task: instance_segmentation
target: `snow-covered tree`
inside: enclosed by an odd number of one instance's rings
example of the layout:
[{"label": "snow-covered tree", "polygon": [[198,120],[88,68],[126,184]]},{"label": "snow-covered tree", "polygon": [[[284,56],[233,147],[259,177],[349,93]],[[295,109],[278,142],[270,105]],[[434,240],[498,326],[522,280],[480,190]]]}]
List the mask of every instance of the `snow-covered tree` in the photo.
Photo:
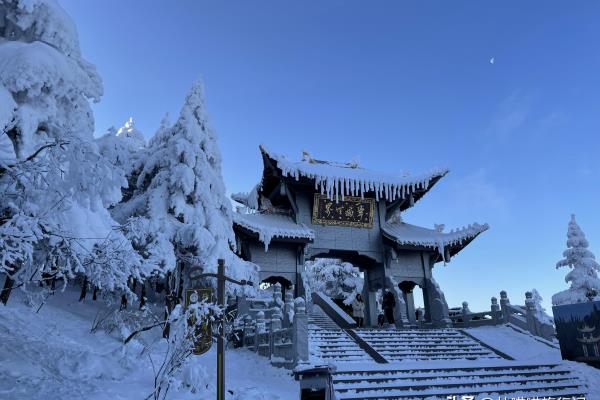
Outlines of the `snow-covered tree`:
[{"label": "snow-covered tree", "polygon": [[227,274],[235,278],[256,281],[256,266],[239,259],[232,251],[235,241],[232,226],[232,207],[227,197],[221,171],[221,158],[215,135],[208,123],[201,84],[195,82],[188,94],[177,121],[172,126],[164,120],[131,172],[131,177],[136,178],[131,196],[115,207],[113,215],[126,226],[127,233],[136,248],[142,255],[146,264],[145,269],[161,276],[175,269],[177,259],[191,265],[201,265],[206,272],[215,272],[218,258],[226,259]]},{"label": "snow-covered tree", "polygon": [[597,273],[600,271],[600,265],[596,262],[594,254],[588,248],[589,244],[583,232],[575,220],[575,215],[572,216],[568,226],[567,239],[567,249],[562,253],[565,258],[557,262],[556,268],[568,266],[572,270],[565,276],[565,281],[572,284],[568,290],[555,294],[552,299],[555,305],[583,302],[600,294],[600,280]]},{"label": "snow-covered tree", "polygon": [[356,294],[362,292],[363,284],[363,279],[358,268],[347,262],[343,262],[339,259],[325,258],[318,258],[315,260],[306,262],[303,277],[307,292],[322,292],[331,298],[342,299],[348,304],[355,298]]},{"label": "snow-covered tree", "polygon": [[540,321],[548,323],[553,323],[552,318],[546,313],[546,309],[542,306],[543,299],[540,293],[539,293],[535,288],[531,290],[532,298],[534,305],[536,316]]},{"label": "snow-covered tree", "polygon": [[133,118],[130,117],[118,130],[113,127],[109,128],[108,132],[96,140],[100,153],[106,158],[115,166],[120,168],[127,174],[130,174],[135,157],[145,146],[145,141],[143,133],[136,128]]},{"label": "snow-covered tree", "polygon": [[[139,260],[132,252],[129,242],[115,226],[107,208],[121,199],[120,187],[127,184],[123,175],[102,156],[93,140],[94,121],[89,101],[98,101],[103,91],[101,80],[94,67],[81,56],[76,28],[70,18],[54,0],[0,0],[0,144],[2,148],[0,164],[0,273],[9,274],[5,288],[40,278],[43,273],[50,273],[56,277],[84,274],[96,287],[127,290],[126,283],[129,276],[138,274]],[[6,302],[10,290],[2,290],[2,300]]]}]

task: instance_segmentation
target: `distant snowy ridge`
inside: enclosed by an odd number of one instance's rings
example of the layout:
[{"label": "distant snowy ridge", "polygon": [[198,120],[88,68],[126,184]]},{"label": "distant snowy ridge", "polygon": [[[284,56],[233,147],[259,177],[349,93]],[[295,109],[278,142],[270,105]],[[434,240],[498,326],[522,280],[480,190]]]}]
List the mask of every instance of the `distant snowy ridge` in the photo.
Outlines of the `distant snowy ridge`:
[{"label": "distant snowy ridge", "polygon": [[382,226],[382,230],[396,241],[399,245],[416,245],[437,248],[440,254],[444,256],[444,251],[447,246],[455,245],[474,238],[481,233],[489,229],[489,225],[475,223],[459,229],[450,231],[446,233],[401,222],[391,223],[389,222]]},{"label": "distant snowy ridge", "polygon": [[353,163],[349,164],[343,164],[305,159],[301,161],[290,161],[283,156],[269,151],[261,144],[260,150],[277,163],[277,167],[281,170],[284,175],[298,179],[304,177],[315,180],[315,187],[328,196],[337,200],[339,195],[343,201],[344,196],[362,196],[366,193],[371,191],[375,193],[376,199],[385,198],[391,202],[399,198],[404,198],[419,188],[426,190],[433,179],[442,177],[448,173],[448,169],[437,169],[430,172],[415,175],[401,176],[376,172],[360,168]]},{"label": "distant snowy ridge", "polygon": [[283,215],[273,214],[249,214],[233,213],[233,222],[238,225],[251,231],[259,235],[259,240],[264,243],[266,252],[272,239],[276,237],[283,238],[292,238],[314,240],[315,235],[313,230],[302,224],[298,224],[293,221],[291,217]]}]

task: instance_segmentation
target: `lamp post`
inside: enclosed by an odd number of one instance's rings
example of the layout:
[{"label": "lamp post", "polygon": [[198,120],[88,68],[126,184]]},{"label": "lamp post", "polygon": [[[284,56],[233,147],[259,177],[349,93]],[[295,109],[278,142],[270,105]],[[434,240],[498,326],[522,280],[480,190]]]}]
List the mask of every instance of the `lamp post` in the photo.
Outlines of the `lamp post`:
[{"label": "lamp post", "polygon": [[[224,335],[224,319],[223,314],[221,314],[218,325],[217,348],[217,400],[225,400],[225,363],[224,354],[225,350]],[[194,279],[209,277],[217,278],[217,304],[222,308],[224,308],[225,288],[225,282],[227,281],[242,286],[246,285],[253,286],[252,282],[244,280],[239,281],[225,275],[225,263],[223,259],[219,259],[218,264],[217,273],[203,273],[194,276]]]}]

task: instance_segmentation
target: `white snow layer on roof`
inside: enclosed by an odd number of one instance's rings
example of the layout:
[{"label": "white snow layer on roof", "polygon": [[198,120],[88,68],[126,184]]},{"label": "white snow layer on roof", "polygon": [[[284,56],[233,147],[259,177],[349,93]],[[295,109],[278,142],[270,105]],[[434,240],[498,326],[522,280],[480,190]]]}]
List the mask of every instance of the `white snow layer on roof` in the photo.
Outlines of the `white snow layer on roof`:
[{"label": "white snow layer on roof", "polygon": [[403,223],[388,223],[382,226],[383,231],[393,238],[399,245],[410,245],[423,246],[435,248],[443,255],[445,247],[461,243],[466,240],[471,239],[490,228],[488,224],[479,224],[475,223],[466,227],[448,232],[446,233],[409,224]]},{"label": "white snow layer on roof", "polygon": [[412,192],[418,189],[427,189],[431,180],[445,175],[448,171],[447,169],[439,169],[426,173],[403,176],[382,173],[360,168],[355,165],[311,160],[291,161],[280,155],[269,151],[261,145],[261,150],[277,162],[277,166],[283,174],[294,178],[298,180],[301,176],[315,180],[315,188],[320,189],[321,194],[327,194],[329,198],[341,196],[342,201],[345,195],[360,196],[369,191],[374,191],[377,201],[381,196],[391,201],[399,198],[404,198]]},{"label": "white snow layer on roof", "polygon": [[258,234],[260,239],[265,245],[265,251],[267,250],[271,240],[275,237],[284,238],[314,239],[314,231],[303,224],[298,224],[293,221],[291,217],[283,215],[273,214],[249,214],[233,213],[233,222],[238,225]]},{"label": "white snow layer on roof", "polygon": [[231,195],[232,199],[254,210],[259,210],[258,193],[260,189],[260,184],[257,184],[251,191],[250,193],[236,193]]}]

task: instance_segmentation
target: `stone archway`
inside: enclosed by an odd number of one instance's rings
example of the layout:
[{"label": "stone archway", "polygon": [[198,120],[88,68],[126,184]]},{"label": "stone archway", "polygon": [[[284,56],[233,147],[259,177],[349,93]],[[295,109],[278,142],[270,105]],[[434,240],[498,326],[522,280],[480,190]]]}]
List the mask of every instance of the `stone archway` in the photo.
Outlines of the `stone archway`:
[{"label": "stone archway", "polygon": [[269,285],[273,285],[277,283],[281,284],[283,290],[291,288],[293,284],[290,280],[282,276],[271,275],[261,281],[261,285],[264,284]]},{"label": "stone archway", "polygon": [[270,290],[275,284],[280,283],[281,287],[282,296],[285,296],[285,291],[293,288],[293,282],[285,277],[278,275],[270,275],[263,279],[260,283],[259,287],[263,290]]}]

